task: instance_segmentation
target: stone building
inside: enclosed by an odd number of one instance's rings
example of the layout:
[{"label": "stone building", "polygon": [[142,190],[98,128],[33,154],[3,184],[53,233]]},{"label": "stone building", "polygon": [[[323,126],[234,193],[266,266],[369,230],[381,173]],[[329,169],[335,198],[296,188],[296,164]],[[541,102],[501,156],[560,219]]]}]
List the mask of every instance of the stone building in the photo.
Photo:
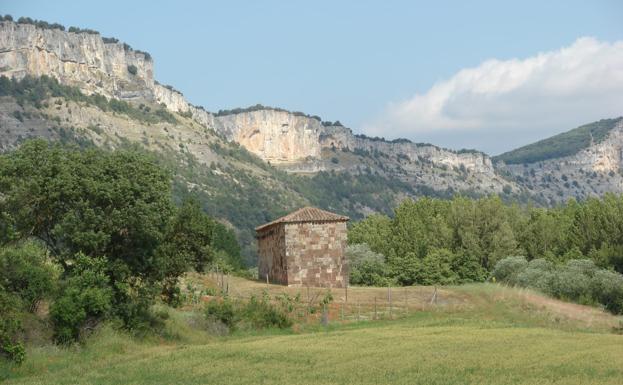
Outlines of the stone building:
[{"label": "stone building", "polygon": [[267,276],[271,283],[278,283],[291,286],[330,287],[345,287],[348,283],[348,269],[344,254],[347,238],[346,224],[348,217],[336,214],[312,207],[305,207],[273,221],[260,226],[255,229],[257,234],[259,259],[258,264],[259,278],[265,280]]}]

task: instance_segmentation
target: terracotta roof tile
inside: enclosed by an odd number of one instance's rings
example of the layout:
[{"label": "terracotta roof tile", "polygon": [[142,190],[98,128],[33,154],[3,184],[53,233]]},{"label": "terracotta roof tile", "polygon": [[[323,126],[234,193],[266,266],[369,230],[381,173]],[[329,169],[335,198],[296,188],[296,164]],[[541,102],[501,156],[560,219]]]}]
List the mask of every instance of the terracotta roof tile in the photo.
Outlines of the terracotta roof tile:
[{"label": "terracotta roof tile", "polygon": [[313,207],[304,207],[280,218],[262,225],[255,228],[256,232],[270,226],[280,223],[289,223],[312,222],[344,222],[349,220],[348,216],[343,216]]}]

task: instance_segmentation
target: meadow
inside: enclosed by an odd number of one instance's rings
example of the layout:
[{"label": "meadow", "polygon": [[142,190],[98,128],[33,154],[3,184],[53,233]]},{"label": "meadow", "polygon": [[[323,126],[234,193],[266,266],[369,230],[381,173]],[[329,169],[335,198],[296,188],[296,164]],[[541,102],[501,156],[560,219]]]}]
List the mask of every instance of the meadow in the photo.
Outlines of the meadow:
[{"label": "meadow", "polygon": [[[0,374],[7,384],[136,384],[169,383],[200,384],[457,384],[620,384],[623,377],[623,336],[616,333],[621,331],[621,318],[594,308],[563,302],[542,296],[532,291],[509,288],[493,283],[440,288],[433,304],[430,300],[435,289],[431,287],[414,287],[395,289],[394,296],[396,303],[392,316],[377,310],[378,320],[372,321],[374,297],[379,304],[387,293],[387,288],[350,288],[348,302],[356,304],[357,314],[348,306],[343,295],[335,291],[332,318],[328,326],[323,326],[313,318],[295,324],[290,330],[244,331],[220,337],[206,332],[193,306],[171,311],[165,335],[140,339],[128,336],[107,326],[103,327],[82,346],[63,348],[48,345],[30,348],[27,361],[20,367],[5,365],[0,368]],[[230,277],[227,284],[232,295],[246,296],[266,290],[272,294],[284,293],[306,297],[306,290],[286,288]],[[210,277],[190,276],[191,284],[210,283]],[[339,303],[347,307],[344,317],[340,312]]]}]

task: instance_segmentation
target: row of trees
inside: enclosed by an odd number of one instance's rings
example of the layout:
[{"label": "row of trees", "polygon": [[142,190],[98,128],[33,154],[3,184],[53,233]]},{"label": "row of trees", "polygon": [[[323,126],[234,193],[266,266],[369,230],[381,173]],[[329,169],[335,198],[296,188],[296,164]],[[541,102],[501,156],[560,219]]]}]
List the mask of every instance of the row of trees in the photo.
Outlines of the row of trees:
[{"label": "row of trees", "polygon": [[350,248],[351,267],[355,274],[355,284],[374,284],[361,277],[373,277],[376,282],[389,280],[401,285],[474,282],[486,280],[498,261],[508,256],[521,255],[529,260],[542,259],[558,265],[572,259],[590,258],[597,266],[623,272],[623,196],[608,194],[602,198],[591,198],[581,203],[572,200],[565,204],[551,209],[504,204],[498,196],[478,199],[459,197],[449,200],[423,198],[416,201],[406,200],[395,209],[393,218],[383,215],[372,215],[353,225],[349,231],[350,245],[365,244],[370,250]]},{"label": "row of trees", "polygon": [[172,305],[179,301],[178,278],[188,270],[202,271],[212,263],[235,264],[241,260],[233,232],[206,215],[195,200],[185,199],[179,207],[173,204],[171,189],[171,174],[157,165],[154,159],[138,151],[127,150],[108,152],[96,149],[80,150],[37,140],[25,142],[18,150],[0,157],[0,266],[0,352],[18,361],[24,355],[19,339],[19,314],[36,311],[39,301],[46,300],[50,303],[50,316],[56,342],[63,343],[74,342],[101,320],[114,319],[129,330],[147,331],[155,324],[151,306],[159,297]]}]

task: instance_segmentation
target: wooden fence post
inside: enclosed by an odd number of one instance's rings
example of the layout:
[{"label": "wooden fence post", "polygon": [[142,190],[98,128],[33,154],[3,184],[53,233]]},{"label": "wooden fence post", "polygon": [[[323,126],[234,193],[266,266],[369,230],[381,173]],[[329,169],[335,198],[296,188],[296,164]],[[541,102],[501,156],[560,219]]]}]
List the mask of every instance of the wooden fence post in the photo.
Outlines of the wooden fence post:
[{"label": "wooden fence post", "polygon": [[435,285],[434,290],[434,292],[432,297],[431,300],[430,304],[432,304],[436,303],[437,295],[437,288]]},{"label": "wooden fence post", "polygon": [[374,300],[374,320],[377,320],[378,319],[377,312],[377,299],[375,295]]},{"label": "wooden fence post", "polygon": [[391,320],[392,316],[392,304],[391,291],[391,287],[392,286],[388,285],[388,293],[389,311],[389,317]]},{"label": "wooden fence post", "polygon": [[404,290],[404,300],[405,314],[408,314],[408,300],[407,287],[405,287]]}]

